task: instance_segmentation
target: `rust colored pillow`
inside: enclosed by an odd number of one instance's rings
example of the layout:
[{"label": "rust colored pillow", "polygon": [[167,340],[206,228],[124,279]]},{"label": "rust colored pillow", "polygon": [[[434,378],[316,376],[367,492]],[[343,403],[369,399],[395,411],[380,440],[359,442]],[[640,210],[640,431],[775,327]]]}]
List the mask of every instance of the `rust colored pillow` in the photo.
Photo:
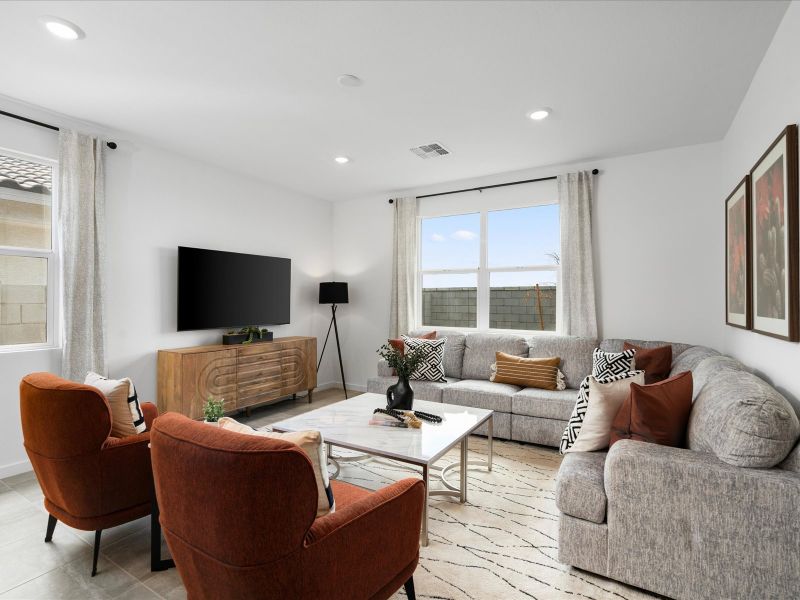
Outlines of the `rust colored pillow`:
[{"label": "rust colored pillow", "polygon": [[630,384],[630,393],[619,410],[612,424],[611,431],[610,446],[623,438],[675,447],[684,447],[685,436],[692,405],[693,378],[691,371],[685,371],[658,383],[649,385]]},{"label": "rust colored pillow", "polygon": [[645,370],[645,384],[653,384],[667,379],[671,370],[672,362],[672,346],[668,345],[650,349],[641,347],[625,342],[623,346],[623,351],[631,349],[635,350],[635,364],[636,370]]},{"label": "rust colored pillow", "polygon": [[[400,338],[396,338],[392,339],[389,339],[388,342],[392,347],[402,354],[404,354],[404,341]],[[420,339],[428,339],[435,340],[437,337],[437,331],[431,331],[414,337]]]}]

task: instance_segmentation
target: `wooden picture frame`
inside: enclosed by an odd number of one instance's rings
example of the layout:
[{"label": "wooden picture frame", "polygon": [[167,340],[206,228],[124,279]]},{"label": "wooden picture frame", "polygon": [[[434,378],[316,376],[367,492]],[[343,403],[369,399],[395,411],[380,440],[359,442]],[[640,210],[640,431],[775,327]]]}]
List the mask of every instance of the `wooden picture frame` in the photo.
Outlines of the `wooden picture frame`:
[{"label": "wooden picture frame", "polygon": [[750,330],[752,326],[751,249],[751,211],[750,176],[746,175],[725,200],[725,273],[726,325]]},{"label": "wooden picture frame", "polygon": [[798,314],[800,306],[798,296],[798,136],[797,125],[792,124],[786,127],[761,157],[750,171],[751,209],[751,283],[752,329],[761,334],[789,341],[798,341],[800,337],[798,329]]}]

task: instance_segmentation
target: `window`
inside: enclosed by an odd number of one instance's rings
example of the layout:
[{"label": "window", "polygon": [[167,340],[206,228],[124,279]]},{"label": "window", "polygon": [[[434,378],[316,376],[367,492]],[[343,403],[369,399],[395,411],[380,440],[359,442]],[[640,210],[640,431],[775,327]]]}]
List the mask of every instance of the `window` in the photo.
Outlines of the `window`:
[{"label": "window", "polygon": [[559,256],[560,246],[559,208],[557,204],[545,204],[530,207],[478,212],[467,214],[421,218],[419,267],[420,285],[420,316],[422,326],[529,331],[555,331],[557,288],[560,272]]},{"label": "window", "polygon": [[55,344],[55,310],[54,293],[58,269],[56,261],[54,182],[56,178],[56,162],[0,148],[0,349],[16,349]]}]

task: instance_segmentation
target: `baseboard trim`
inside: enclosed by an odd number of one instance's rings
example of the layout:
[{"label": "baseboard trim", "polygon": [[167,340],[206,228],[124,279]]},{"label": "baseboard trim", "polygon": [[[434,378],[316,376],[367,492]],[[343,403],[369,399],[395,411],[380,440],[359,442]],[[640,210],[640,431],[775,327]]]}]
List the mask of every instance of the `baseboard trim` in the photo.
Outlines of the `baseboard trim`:
[{"label": "baseboard trim", "polygon": [[0,466],[0,479],[27,472],[32,470],[32,466],[29,460],[21,461]]},{"label": "baseboard trim", "polygon": [[[337,388],[342,389],[342,384],[338,381],[331,382],[327,382],[319,385],[314,389],[320,391],[333,388]],[[352,384],[348,382],[347,385],[348,391],[352,390],[362,392],[367,392],[367,386],[363,385]]]}]

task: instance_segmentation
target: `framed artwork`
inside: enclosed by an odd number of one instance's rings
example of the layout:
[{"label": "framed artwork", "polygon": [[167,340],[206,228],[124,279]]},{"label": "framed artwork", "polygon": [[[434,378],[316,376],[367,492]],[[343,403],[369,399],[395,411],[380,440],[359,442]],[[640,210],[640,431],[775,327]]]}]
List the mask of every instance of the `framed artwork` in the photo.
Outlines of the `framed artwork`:
[{"label": "framed artwork", "polygon": [[750,172],[751,199],[752,327],[755,332],[790,341],[798,341],[798,213],[798,150],[797,125],[789,125],[762,156]]},{"label": "framed artwork", "polygon": [[725,200],[726,241],[725,246],[726,268],[726,324],[745,329],[752,328],[751,293],[750,279],[751,273],[751,254],[750,235],[751,213],[750,181],[748,174]]}]

